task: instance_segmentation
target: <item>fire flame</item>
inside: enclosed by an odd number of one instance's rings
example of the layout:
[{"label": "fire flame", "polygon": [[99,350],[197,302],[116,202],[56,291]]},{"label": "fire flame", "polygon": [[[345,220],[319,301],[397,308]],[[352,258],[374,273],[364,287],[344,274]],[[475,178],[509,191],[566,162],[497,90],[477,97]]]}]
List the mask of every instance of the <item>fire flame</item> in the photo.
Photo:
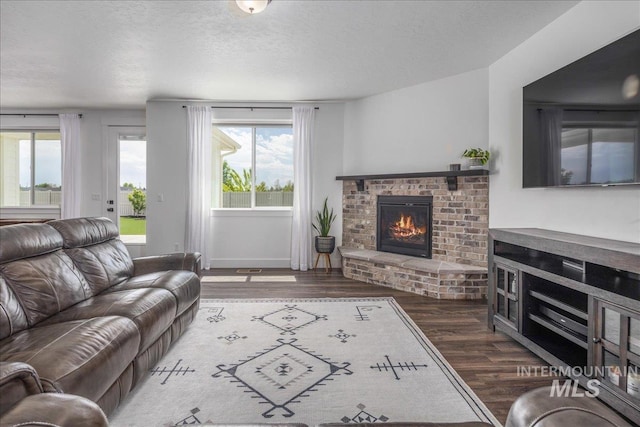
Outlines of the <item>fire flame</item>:
[{"label": "fire flame", "polygon": [[414,223],[413,217],[409,215],[405,216],[404,214],[400,214],[400,219],[390,226],[389,229],[391,236],[395,238],[402,238],[406,239],[415,236],[424,235],[426,232],[426,226],[421,227],[417,227]]}]

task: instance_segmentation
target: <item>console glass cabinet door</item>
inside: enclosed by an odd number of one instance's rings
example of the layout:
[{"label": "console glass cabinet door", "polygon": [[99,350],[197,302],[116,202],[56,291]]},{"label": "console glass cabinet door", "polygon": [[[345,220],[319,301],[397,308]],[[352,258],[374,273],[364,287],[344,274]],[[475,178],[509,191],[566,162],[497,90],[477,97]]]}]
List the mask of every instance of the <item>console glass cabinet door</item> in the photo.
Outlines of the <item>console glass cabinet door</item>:
[{"label": "console glass cabinet door", "polygon": [[494,264],[495,292],[494,298],[495,304],[495,313],[505,321],[509,325],[518,330],[518,291],[519,283],[517,271],[497,263]]},{"label": "console glass cabinet door", "polygon": [[600,367],[596,376],[608,388],[631,399],[640,405],[640,313],[619,307],[604,301],[596,300],[597,315],[596,320],[596,329],[594,337],[594,351],[596,366]]}]

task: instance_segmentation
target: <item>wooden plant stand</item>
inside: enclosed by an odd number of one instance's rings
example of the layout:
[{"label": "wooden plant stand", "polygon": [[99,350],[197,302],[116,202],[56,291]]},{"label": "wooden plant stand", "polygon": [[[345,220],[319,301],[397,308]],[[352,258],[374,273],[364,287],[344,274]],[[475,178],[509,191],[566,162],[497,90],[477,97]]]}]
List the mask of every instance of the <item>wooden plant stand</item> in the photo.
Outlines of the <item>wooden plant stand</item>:
[{"label": "wooden plant stand", "polygon": [[324,260],[325,270],[326,273],[332,271],[331,261],[330,258],[330,254],[328,253],[318,253],[316,259],[314,266],[314,270],[318,269],[317,268],[320,257],[323,256]]}]

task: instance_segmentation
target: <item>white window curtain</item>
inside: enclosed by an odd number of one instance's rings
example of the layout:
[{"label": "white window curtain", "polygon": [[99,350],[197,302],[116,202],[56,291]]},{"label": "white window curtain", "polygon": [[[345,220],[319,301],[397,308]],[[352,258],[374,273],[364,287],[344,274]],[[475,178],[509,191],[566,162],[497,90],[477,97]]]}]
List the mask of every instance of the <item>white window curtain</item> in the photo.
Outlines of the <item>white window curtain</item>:
[{"label": "white window curtain", "polygon": [[59,114],[62,156],[62,186],[61,219],[80,217],[80,201],[81,191],[80,187],[81,179],[80,124],[80,116],[77,114]]},{"label": "white window curtain", "polygon": [[306,106],[293,107],[294,180],[293,203],[293,212],[291,240],[291,269],[305,271],[312,268],[311,209],[311,180],[310,159],[314,126],[315,108]]},{"label": "white window curtain", "polygon": [[210,269],[211,252],[209,248],[211,237],[210,233],[211,223],[210,213],[211,205],[211,197],[212,123],[211,107],[207,106],[187,106],[188,170],[187,215],[186,219],[185,252],[199,252],[202,257],[202,269]]}]

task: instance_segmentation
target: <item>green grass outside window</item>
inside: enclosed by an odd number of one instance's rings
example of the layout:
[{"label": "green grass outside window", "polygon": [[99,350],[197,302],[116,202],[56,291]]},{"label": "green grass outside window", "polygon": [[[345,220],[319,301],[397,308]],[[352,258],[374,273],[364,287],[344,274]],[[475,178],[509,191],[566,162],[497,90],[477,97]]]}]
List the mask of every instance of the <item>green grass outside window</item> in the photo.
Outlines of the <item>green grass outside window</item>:
[{"label": "green grass outside window", "polygon": [[140,217],[138,218],[134,217],[120,217],[120,235],[146,235],[146,217]]}]

